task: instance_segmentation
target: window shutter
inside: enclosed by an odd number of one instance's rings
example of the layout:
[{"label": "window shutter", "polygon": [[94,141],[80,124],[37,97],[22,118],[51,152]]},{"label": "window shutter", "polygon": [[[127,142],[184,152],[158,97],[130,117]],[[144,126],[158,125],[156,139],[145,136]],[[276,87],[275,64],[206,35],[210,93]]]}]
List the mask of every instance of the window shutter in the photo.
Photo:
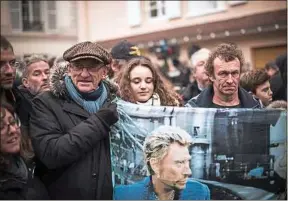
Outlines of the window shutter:
[{"label": "window shutter", "polygon": [[128,22],[130,26],[133,26],[140,25],[141,21],[141,12],[140,1],[127,1],[128,13],[127,11],[128,15]]},{"label": "window shutter", "polygon": [[57,28],[57,8],[56,10],[57,6],[56,3],[58,2],[54,1],[46,1],[47,5],[47,30],[50,31],[55,31]]},{"label": "window shutter", "polygon": [[181,12],[180,3],[182,2],[178,1],[166,1],[167,10],[167,14],[169,19],[180,17],[181,17]]},{"label": "window shutter", "polygon": [[22,16],[21,5],[21,1],[9,1],[10,12],[11,22],[11,26],[13,31],[22,31]]}]

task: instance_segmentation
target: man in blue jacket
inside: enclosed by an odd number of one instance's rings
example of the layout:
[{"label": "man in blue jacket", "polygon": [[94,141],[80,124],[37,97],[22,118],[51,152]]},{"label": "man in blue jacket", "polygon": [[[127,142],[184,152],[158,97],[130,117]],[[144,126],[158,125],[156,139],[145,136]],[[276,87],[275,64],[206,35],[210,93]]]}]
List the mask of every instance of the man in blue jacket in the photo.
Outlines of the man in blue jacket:
[{"label": "man in blue jacket", "polygon": [[189,179],[191,175],[190,163],[191,159],[188,148],[192,142],[191,136],[185,131],[177,127],[165,126],[161,126],[153,131],[151,135],[147,136],[144,143],[144,152],[146,165],[151,176],[145,177],[142,181],[129,185],[123,185],[115,187],[114,195],[114,199],[119,200],[200,200],[206,200],[210,199],[210,192],[207,186],[199,182]]}]

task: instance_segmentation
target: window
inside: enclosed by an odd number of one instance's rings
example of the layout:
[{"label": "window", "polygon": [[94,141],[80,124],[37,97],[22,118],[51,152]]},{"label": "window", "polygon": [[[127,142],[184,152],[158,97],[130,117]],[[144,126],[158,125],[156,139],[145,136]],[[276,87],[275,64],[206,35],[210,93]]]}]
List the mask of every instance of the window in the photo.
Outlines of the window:
[{"label": "window", "polygon": [[225,5],[225,1],[189,1],[188,7],[189,11],[189,15],[192,16],[198,16],[207,14],[212,13],[219,11],[220,11],[224,10]]},{"label": "window", "polygon": [[48,24],[47,29],[50,30],[55,30],[56,28],[56,16],[57,18],[56,13],[57,13],[56,10],[56,2],[54,1],[47,1],[47,14]]},{"label": "window", "polygon": [[43,31],[43,22],[42,22],[40,13],[41,13],[40,1],[31,1],[23,0],[21,1],[22,7],[22,19],[23,31]]},{"label": "window", "polygon": [[150,0],[149,3],[149,14],[150,18],[154,19],[163,18],[166,16],[166,1],[162,0],[163,1],[152,1]]},{"label": "window", "polygon": [[38,31],[42,32],[46,29],[50,29],[55,30],[56,28],[56,1],[34,1],[23,0],[19,1],[9,1],[11,20],[12,30],[15,31],[22,31],[26,32],[33,31]]},{"label": "window", "polygon": [[13,30],[17,31],[21,31],[22,29],[22,22],[21,18],[22,20],[21,14],[22,16],[21,3],[20,1],[9,1],[10,10],[11,18],[11,25]]}]

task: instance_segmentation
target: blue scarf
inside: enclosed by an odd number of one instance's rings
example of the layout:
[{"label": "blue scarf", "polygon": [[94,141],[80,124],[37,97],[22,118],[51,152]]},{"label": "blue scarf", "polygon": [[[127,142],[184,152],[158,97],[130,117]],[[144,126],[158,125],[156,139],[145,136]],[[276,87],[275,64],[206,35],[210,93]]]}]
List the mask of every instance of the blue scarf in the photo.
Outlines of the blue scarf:
[{"label": "blue scarf", "polygon": [[65,84],[68,92],[71,98],[78,104],[83,107],[86,111],[90,113],[94,113],[98,111],[102,106],[107,98],[108,94],[106,89],[103,83],[101,82],[98,88],[94,91],[90,93],[82,93],[77,90],[74,85],[70,77],[66,75],[65,78]]}]

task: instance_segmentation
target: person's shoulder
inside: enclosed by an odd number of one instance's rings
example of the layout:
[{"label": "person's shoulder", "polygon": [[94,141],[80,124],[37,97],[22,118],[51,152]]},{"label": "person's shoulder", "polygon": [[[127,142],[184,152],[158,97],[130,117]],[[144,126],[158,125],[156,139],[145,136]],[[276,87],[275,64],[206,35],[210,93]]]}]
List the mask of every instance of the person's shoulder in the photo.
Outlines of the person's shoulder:
[{"label": "person's shoulder", "polygon": [[36,95],[33,99],[33,100],[37,99],[42,100],[46,100],[55,99],[56,97],[54,95],[51,91],[44,91]]},{"label": "person's shoulder", "polygon": [[143,180],[129,185],[120,185],[115,187],[114,192],[114,198],[117,200],[124,200],[129,199],[127,200],[136,199],[141,199],[139,198],[143,197],[143,193],[147,187],[146,183],[146,179]]},{"label": "person's shoulder", "polygon": [[241,87],[239,87],[239,97],[241,104],[242,108],[262,108],[261,103],[251,94]]},{"label": "person's shoulder", "polygon": [[205,200],[210,198],[210,191],[207,185],[204,184],[192,179],[191,179],[186,182],[186,187],[183,191],[181,195],[181,198],[184,199],[193,199],[191,200],[198,199]]},{"label": "person's shoulder", "polygon": [[188,107],[204,107],[209,108],[209,107],[211,104],[213,96],[213,89],[212,85],[211,85],[207,87],[197,95],[189,100],[185,106]]},{"label": "person's shoulder", "polygon": [[187,102],[185,105],[185,107],[199,107],[197,104],[198,99],[200,95],[199,93],[198,95],[197,95],[193,97],[189,100]]},{"label": "person's shoulder", "polygon": [[[32,99],[32,103],[34,104],[39,103],[43,103],[41,104],[47,105],[47,107],[55,107],[55,103],[56,104],[58,105],[58,104],[62,105],[64,100],[61,96],[61,98],[54,95],[53,92],[49,91],[44,91],[37,95]],[[49,104],[51,106],[48,106]]]}]

